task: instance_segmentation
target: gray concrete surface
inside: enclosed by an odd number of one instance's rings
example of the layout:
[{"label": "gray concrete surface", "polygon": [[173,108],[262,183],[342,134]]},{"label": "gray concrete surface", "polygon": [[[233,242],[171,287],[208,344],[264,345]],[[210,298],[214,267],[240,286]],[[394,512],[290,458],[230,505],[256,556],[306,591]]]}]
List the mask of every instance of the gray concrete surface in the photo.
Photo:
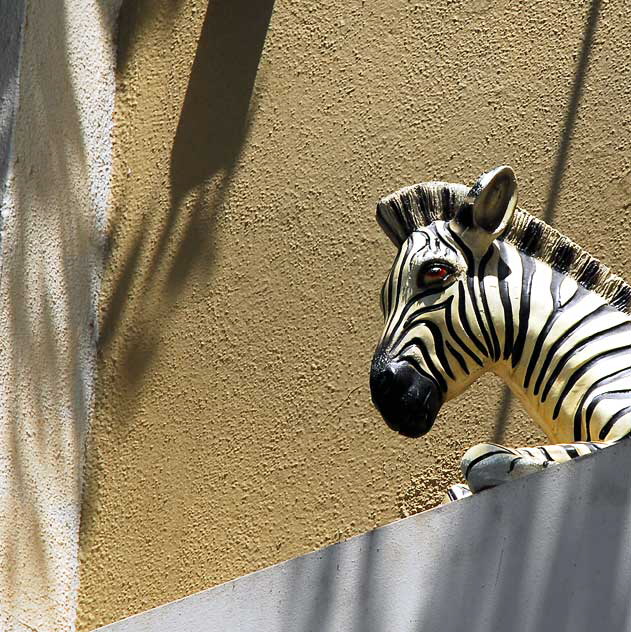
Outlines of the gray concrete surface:
[{"label": "gray concrete surface", "polygon": [[277,565],[99,629],[103,632],[325,632],[418,632],[561,631],[586,632],[596,630],[614,632],[630,629],[631,561],[631,443],[627,443],[467,499],[408,518],[310,554]]}]

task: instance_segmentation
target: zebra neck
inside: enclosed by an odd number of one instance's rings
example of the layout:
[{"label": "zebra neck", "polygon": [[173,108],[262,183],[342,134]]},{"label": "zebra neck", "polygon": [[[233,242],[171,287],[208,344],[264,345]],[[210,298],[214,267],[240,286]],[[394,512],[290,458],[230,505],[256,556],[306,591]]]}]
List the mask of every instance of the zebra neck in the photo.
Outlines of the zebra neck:
[{"label": "zebra neck", "polygon": [[502,308],[493,311],[496,331],[503,333],[504,345],[494,370],[503,378],[547,435],[554,441],[617,440],[631,433],[631,318],[608,304],[602,297],[580,286],[572,279],[507,244],[501,244],[498,265],[498,293]]}]

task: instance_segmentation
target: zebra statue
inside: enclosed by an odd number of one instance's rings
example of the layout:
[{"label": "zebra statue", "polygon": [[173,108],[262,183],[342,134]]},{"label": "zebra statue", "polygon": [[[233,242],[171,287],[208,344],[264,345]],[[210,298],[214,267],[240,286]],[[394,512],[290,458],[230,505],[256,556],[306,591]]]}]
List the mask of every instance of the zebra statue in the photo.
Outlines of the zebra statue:
[{"label": "zebra statue", "polygon": [[380,294],[385,328],[372,360],[370,383],[372,400],[388,425],[405,436],[418,437],[429,431],[442,404],[459,395],[484,372],[491,370],[503,379],[554,445],[513,449],[489,443],[474,446],[462,457],[461,468],[467,485],[456,485],[447,492],[450,501],[600,449],[631,435],[631,287],[583,249],[545,223],[517,208],[517,185],[512,168],[502,165],[482,175],[471,188],[459,184],[428,182],[401,189],[378,202],[377,221],[399,250]]}]

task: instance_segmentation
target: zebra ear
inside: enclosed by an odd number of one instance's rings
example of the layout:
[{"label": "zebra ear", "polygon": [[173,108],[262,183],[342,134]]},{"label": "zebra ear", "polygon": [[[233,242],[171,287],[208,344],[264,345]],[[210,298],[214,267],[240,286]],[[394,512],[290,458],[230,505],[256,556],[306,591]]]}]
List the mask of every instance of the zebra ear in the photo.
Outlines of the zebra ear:
[{"label": "zebra ear", "polygon": [[481,175],[468,193],[462,205],[451,222],[452,229],[473,245],[486,250],[492,241],[502,235],[509,227],[512,221],[517,201],[517,182],[512,168],[508,166],[501,166]]}]

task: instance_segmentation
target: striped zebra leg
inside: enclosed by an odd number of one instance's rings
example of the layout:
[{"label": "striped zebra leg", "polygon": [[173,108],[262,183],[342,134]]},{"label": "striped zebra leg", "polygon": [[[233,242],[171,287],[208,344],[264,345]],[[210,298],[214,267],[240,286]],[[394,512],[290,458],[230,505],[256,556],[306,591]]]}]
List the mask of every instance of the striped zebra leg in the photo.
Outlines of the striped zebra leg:
[{"label": "striped zebra leg", "polygon": [[559,464],[584,455],[591,454],[616,442],[576,442],[578,443],[562,444],[513,449],[492,443],[479,444],[469,449],[461,460],[461,469],[470,490],[475,493],[544,469],[553,464]]}]

